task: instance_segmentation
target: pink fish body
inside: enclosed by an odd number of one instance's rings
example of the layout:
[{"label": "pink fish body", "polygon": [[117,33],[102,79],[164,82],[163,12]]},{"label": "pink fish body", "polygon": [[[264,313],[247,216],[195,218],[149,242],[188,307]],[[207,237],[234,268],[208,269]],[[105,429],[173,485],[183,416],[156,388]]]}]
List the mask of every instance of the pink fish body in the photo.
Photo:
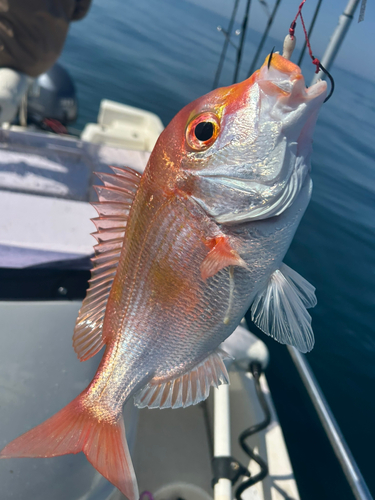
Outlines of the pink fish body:
[{"label": "pink fish body", "polygon": [[315,305],[314,288],[282,262],[310,198],[311,191],[310,170],[311,139],[319,108],[325,97],[326,83],[320,82],[307,91],[299,67],[274,53],[270,66],[266,63],[249,79],[239,84],[216,90],[186,106],[172,121],[159,138],[142,177],[130,169],[113,168],[114,174],[98,174],[104,185],[97,188],[99,202],[94,204],[98,212],[94,267],[89,289],[79,314],[73,339],[74,348],[81,361],[88,359],[105,346],[105,352],[93,381],[76,399],[48,420],[8,444],[1,452],[1,457],[48,457],[83,451],[93,466],[131,500],[139,499],[137,484],[126,441],[122,412],[123,405],[133,395],[138,406],[151,408],[182,407],[205,400],[211,387],[228,381],[220,345],[233,331],[251,305],[253,318],[260,328],[281,342],[294,345],[305,352],[313,347],[312,321],[305,308]]}]

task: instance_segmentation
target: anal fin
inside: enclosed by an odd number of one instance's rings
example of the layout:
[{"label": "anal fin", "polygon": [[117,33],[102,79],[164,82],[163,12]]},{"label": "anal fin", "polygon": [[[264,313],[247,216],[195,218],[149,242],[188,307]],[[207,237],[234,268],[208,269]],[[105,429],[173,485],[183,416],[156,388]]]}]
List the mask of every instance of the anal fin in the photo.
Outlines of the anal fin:
[{"label": "anal fin", "polygon": [[160,384],[151,381],[134,396],[134,404],[140,408],[174,408],[185,407],[196,404],[204,400],[208,397],[211,386],[218,387],[219,385],[229,383],[229,377],[223,359],[229,357],[224,351],[219,348],[188,372],[175,379],[164,382]]}]

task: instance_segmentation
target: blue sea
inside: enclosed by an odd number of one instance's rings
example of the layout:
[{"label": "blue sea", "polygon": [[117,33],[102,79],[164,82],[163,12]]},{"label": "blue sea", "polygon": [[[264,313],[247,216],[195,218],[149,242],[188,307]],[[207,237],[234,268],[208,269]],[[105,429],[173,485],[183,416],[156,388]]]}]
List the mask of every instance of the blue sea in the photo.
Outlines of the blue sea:
[{"label": "blue sea", "polygon": [[[371,491],[375,496],[375,476],[373,472],[375,441],[375,164],[375,84],[334,66],[332,70],[336,83],[336,89],[332,99],[323,106],[314,137],[314,153],[312,161],[313,197],[285,261],[317,288],[318,306],[311,312],[317,344],[308,359]],[[211,90],[224,38],[216,29],[217,25],[227,26],[227,19],[184,0],[95,0],[87,18],[83,21],[72,25],[61,60],[76,82],[79,100],[79,118],[76,126],[81,129],[86,122],[95,122],[101,99],[106,98],[146,109],[159,115],[165,125],[187,103]],[[269,371],[269,380],[286,438],[302,498],[325,500],[353,498],[331,456],[328,462],[329,447],[319,425],[310,418],[313,410],[301,395],[301,389],[295,380],[296,375],[286,359],[285,348],[274,343]],[[250,29],[247,34],[241,76],[245,77],[261,35]],[[234,51],[230,47],[220,84],[231,84],[234,68]],[[268,37],[260,62],[274,46],[281,48],[281,42]],[[308,83],[313,74],[314,68],[307,58],[303,67]]]}]

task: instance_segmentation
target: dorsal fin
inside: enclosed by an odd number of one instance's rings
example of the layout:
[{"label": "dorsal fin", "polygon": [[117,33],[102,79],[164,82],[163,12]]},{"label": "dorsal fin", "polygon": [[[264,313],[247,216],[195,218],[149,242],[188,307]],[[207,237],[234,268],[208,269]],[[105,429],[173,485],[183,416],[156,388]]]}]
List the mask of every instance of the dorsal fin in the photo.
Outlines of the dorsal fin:
[{"label": "dorsal fin", "polygon": [[88,290],[77,319],[73,337],[73,347],[79,359],[85,361],[97,353],[104,345],[102,334],[103,321],[107,303],[123,245],[129,212],[141,179],[141,174],[130,168],[110,167],[115,174],[95,173],[105,186],[94,186],[100,202],[91,203],[98,212],[99,217],[92,219],[97,230],[93,235],[99,243],[94,246],[95,257],[91,259],[93,264]]},{"label": "dorsal fin", "polygon": [[159,384],[152,380],[134,396],[134,404],[140,408],[174,408],[185,407],[196,404],[204,400],[208,397],[211,386],[218,387],[219,385],[229,383],[229,377],[223,359],[229,357],[226,352],[219,348],[207,357],[188,372],[175,379],[170,380]]}]

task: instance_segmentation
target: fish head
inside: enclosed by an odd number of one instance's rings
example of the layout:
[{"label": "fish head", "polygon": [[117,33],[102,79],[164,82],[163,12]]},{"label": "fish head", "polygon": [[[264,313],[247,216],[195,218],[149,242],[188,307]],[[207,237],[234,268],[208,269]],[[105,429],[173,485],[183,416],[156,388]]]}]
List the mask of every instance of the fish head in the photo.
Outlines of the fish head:
[{"label": "fish head", "polygon": [[266,218],[278,215],[291,205],[298,194],[310,169],[310,157],[312,149],[312,136],[319,109],[326,97],[326,82],[320,81],[307,89],[299,67],[276,53],[267,57],[263,66],[248,79],[232,86],[217,89],[195,101],[182,110],[171,123],[173,130],[179,132],[183,138],[178,144],[180,168],[184,174],[189,195],[211,216],[219,223],[236,223]]}]

